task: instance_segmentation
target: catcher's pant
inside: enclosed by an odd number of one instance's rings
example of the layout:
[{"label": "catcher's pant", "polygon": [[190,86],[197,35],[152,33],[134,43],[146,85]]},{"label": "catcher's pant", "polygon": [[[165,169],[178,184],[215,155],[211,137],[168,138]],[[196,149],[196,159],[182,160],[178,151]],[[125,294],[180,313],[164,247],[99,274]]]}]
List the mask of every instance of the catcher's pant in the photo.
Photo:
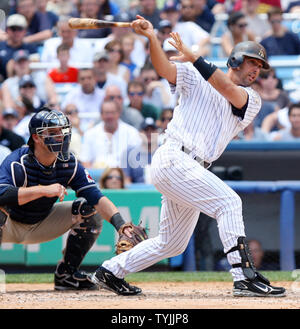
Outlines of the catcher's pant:
[{"label": "catcher's pant", "polygon": [[[130,250],[104,262],[103,266],[115,274],[118,278],[123,278],[127,273],[140,271],[152,265],[165,258],[171,257],[182,253],[186,248],[197,223],[200,211],[217,220],[219,233],[225,252],[237,245],[237,238],[245,235],[242,214],[242,203],[240,197],[227,185],[215,175],[203,167],[189,155],[181,151],[182,144],[170,138],[166,143],[157,150],[153,158],[151,168],[152,181],[159,192],[163,194],[160,222],[159,236],[144,241]],[[241,259],[238,251],[227,254],[229,264],[240,263]],[[241,280],[245,278],[240,268],[235,268],[231,270],[234,280]]]}]

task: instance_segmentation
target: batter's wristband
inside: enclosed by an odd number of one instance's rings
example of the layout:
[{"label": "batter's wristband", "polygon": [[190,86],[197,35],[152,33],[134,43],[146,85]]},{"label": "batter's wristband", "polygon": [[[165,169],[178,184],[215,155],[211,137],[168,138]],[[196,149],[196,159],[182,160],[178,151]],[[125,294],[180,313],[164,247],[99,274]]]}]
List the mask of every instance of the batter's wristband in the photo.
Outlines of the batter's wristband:
[{"label": "batter's wristband", "polygon": [[125,225],[125,222],[121,216],[120,213],[117,213],[115,214],[111,217],[110,222],[115,228],[118,232],[120,228],[124,223]]},{"label": "batter's wristband", "polygon": [[193,64],[195,68],[196,68],[206,81],[207,81],[216,70],[218,68],[213,63],[207,62],[201,55]]}]

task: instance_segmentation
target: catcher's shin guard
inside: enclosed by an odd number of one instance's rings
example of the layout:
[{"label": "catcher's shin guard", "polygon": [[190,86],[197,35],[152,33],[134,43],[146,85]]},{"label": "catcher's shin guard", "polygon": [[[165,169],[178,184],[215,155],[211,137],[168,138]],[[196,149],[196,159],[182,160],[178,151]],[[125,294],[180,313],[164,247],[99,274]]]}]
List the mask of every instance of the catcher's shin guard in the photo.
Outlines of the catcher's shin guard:
[{"label": "catcher's shin guard", "polygon": [[8,214],[6,210],[4,208],[0,207],[0,245],[1,247],[2,237],[2,227],[4,226],[8,216]]},{"label": "catcher's shin guard", "polygon": [[81,224],[73,228],[70,232],[68,237],[66,246],[64,252],[64,257],[63,261],[68,268],[70,272],[76,271],[79,267],[83,259],[94,243],[98,237],[101,231],[102,227],[102,219],[100,216],[92,206],[90,206],[84,198],[79,198],[74,201],[72,207],[72,214],[76,216],[80,215],[83,221]]},{"label": "catcher's shin guard", "polygon": [[255,267],[253,261],[251,253],[249,248],[246,242],[245,237],[242,236],[237,238],[237,246],[235,246],[229,250],[226,254],[236,251],[238,251],[240,255],[241,259],[241,263],[232,264],[231,267],[236,268],[241,267],[243,272],[244,276],[251,281],[252,281],[257,277],[259,277],[261,281],[267,284],[270,284],[269,280],[259,273]]}]

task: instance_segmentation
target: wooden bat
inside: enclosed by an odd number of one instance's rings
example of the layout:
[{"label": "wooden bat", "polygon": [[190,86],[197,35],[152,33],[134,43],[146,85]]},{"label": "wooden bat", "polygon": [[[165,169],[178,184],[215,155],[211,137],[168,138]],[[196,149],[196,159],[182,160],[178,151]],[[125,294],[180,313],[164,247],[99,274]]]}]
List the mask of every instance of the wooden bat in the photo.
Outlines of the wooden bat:
[{"label": "wooden bat", "polygon": [[[70,28],[73,29],[97,29],[101,28],[120,27],[131,27],[131,23],[129,22],[115,22],[102,20],[87,18],[70,18],[68,22]],[[145,30],[148,26],[147,22],[143,22],[142,27]]]}]

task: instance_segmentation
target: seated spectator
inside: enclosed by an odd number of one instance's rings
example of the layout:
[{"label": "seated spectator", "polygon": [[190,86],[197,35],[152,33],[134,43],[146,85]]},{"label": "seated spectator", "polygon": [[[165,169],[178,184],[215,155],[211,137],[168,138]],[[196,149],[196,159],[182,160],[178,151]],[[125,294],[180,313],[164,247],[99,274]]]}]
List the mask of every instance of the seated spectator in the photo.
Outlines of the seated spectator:
[{"label": "seated spectator", "polygon": [[20,94],[19,83],[22,78],[26,75],[30,75],[36,87],[36,94],[39,99],[44,103],[57,104],[58,98],[55,89],[54,84],[45,71],[39,70],[31,71],[30,66],[29,56],[29,52],[25,50],[19,50],[14,53],[13,60],[13,70],[15,73],[15,75],[5,80],[2,85],[3,95],[3,103],[5,108],[16,108],[17,104]]},{"label": "seated spectator", "polygon": [[20,136],[16,134],[12,131],[8,129],[3,126],[3,115],[1,110],[0,112],[0,145],[4,146],[8,148],[12,151],[13,151],[22,146],[26,143],[24,139]]},{"label": "seated spectator", "polygon": [[221,40],[221,44],[223,52],[223,57],[228,57],[236,44],[245,41],[255,41],[255,37],[253,33],[247,30],[248,23],[247,23],[245,15],[241,12],[233,12],[228,16],[227,24],[228,30],[222,35]]},{"label": "seated spectator", "polygon": [[93,69],[95,74],[96,82],[97,86],[102,90],[106,89],[109,85],[114,85],[119,87],[122,93],[122,95],[125,101],[127,101],[127,85],[126,81],[122,78],[109,72],[109,60],[108,55],[106,51],[101,51],[103,52],[99,52],[95,53],[93,60]]},{"label": "seated spectator", "polygon": [[161,81],[156,71],[152,65],[146,65],[141,69],[140,78],[145,87],[145,95],[143,99],[143,103],[151,104],[158,108],[160,114],[163,108],[170,106],[171,94],[169,86]]},{"label": "seated spectator", "polygon": [[75,104],[79,112],[79,116],[81,120],[80,127],[84,133],[88,128],[92,127],[99,116],[99,109],[103,101],[104,95],[104,91],[98,87],[96,81],[96,77],[93,69],[79,69],[78,79],[79,85],[72,88],[65,96],[61,103],[61,107],[65,109],[68,104]]},{"label": "seated spectator", "polygon": [[115,102],[111,101],[104,101],[101,107],[101,122],[92,128],[86,131],[83,136],[83,140],[80,157],[81,162],[88,168],[97,168],[116,167],[125,168],[127,165],[128,150],[130,150],[140,146],[141,142],[138,130],[120,120],[120,113],[119,108]]},{"label": "seated spectator", "polygon": [[57,47],[62,44],[67,45],[70,49],[70,60],[69,65],[77,67],[78,65],[83,66],[92,63],[92,60],[94,52],[91,43],[87,40],[77,37],[77,29],[71,29],[68,24],[69,17],[64,16],[59,18],[57,25],[57,37],[53,37],[45,41],[41,55],[41,61],[43,62],[56,64],[58,67],[59,63],[57,56]]},{"label": "seated spectator", "polygon": [[165,139],[165,132],[167,128],[168,123],[172,120],[173,116],[173,109],[171,108],[166,108],[161,112],[159,120],[157,120],[157,124],[159,128],[159,142],[158,140],[159,145],[162,145],[164,143]]},{"label": "seated spectator", "polygon": [[[195,9],[193,0],[181,0],[179,5],[180,15],[180,21],[186,22],[187,21],[191,21],[195,22],[196,20],[196,11]],[[200,26],[204,29],[206,29],[202,27],[203,26]],[[208,30],[207,32],[209,32]]]},{"label": "seated spectator", "polygon": [[261,129],[266,133],[268,133],[274,130],[275,131],[285,128],[290,128],[291,125],[289,120],[288,111],[288,106],[284,108],[279,110],[275,112],[273,112],[267,115],[263,120],[261,125]]},{"label": "seated spectator", "polygon": [[160,110],[156,107],[150,104],[145,103],[143,99],[144,99],[145,95],[145,87],[143,83],[138,81],[133,80],[129,82],[128,87],[128,91],[129,105],[130,107],[135,109],[141,113],[144,118],[148,117],[152,117],[155,120],[157,120],[159,116]]},{"label": "seated spectator", "polygon": [[53,26],[51,26],[51,22],[47,19],[45,19],[45,15],[38,11],[34,0],[18,0],[16,9],[18,14],[25,16],[27,23],[27,34],[23,41],[30,43],[38,43],[42,44],[46,40],[52,37],[53,33],[52,30]]},{"label": "seated spectator", "polygon": [[2,123],[4,128],[5,128],[12,131],[19,121],[19,114],[15,109],[9,108],[4,110],[3,109],[2,118],[3,116],[3,121]]},{"label": "seated spectator", "polygon": [[63,111],[70,121],[72,125],[72,137],[70,145],[70,151],[76,155],[76,157],[79,157],[81,149],[82,140],[83,132],[80,127],[80,120],[78,110],[76,105],[71,103],[70,102],[63,110]]},{"label": "seated spectator", "polygon": [[127,82],[137,77],[139,73],[140,69],[138,65],[136,64],[132,58],[132,54],[134,50],[135,46],[135,42],[136,38],[135,38],[134,34],[130,33],[131,34],[127,34],[123,35],[121,39],[120,39],[123,56],[122,60],[121,61],[121,65],[125,66],[129,71],[130,73],[129,79],[126,80]]},{"label": "seated spectator", "polygon": [[12,59],[15,52],[22,49],[27,50],[30,55],[39,53],[35,44],[26,43],[24,40],[26,32],[27,24],[25,17],[23,15],[15,14],[8,17],[6,24],[6,40],[0,42],[0,50],[1,48],[0,57],[0,83],[9,77],[13,75],[12,69],[7,66],[14,64],[8,64]]},{"label": "seated spectator", "polygon": [[298,35],[290,31],[282,24],[283,18],[283,14],[281,9],[277,7],[272,7],[268,12],[268,20],[272,28],[271,35],[261,40],[261,44],[265,47],[268,57],[272,56],[283,55],[300,55],[300,41]]},{"label": "seated spectator", "polygon": [[288,116],[291,125],[289,128],[285,128],[275,132],[271,132],[270,135],[269,139],[273,141],[300,141],[300,103],[297,103],[289,105]]},{"label": "seated spectator", "polygon": [[259,270],[263,270],[267,271],[274,270],[279,270],[279,264],[277,263],[271,262],[267,262],[265,259],[265,254],[261,244],[258,240],[254,239],[250,239],[248,242],[248,246],[251,252],[251,253],[253,260],[254,266]]},{"label": "seated spectator", "polygon": [[108,55],[108,61],[109,67],[108,72],[121,77],[128,83],[130,79],[131,72],[129,70],[126,66],[122,64],[124,58],[124,54],[121,42],[117,40],[112,40],[105,45],[105,50],[107,51]]},{"label": "seated spectator", "polygon": [[212,27],[215,22],[215,18],[214,15],[211,10],[208,6],[206,0],[193,0],[193,4],[195,12],[196,19],[195,20],[196,24],[197,24],[203,29],[209,33],[211,32]]},{"label": "seated spectator", "polygon": [[160,21],[160,11],[157,6],[156,0],[138,0],[138,6],[135,8],[130,8],[128,12],[132,20],[136,18],[136,15],[139,15],[150,21],[155,29],[157,29]]},{"label": "seated spectator", "polygon": [[39,15],[42,17],[41,19],[45,25],[46,26],[48,25],[50,29],[51,29],[55,28],[59,18],[59,15],[58,15],[50,9],[48,8],[47,3],[48,5],[48,0],[35,0],[35,3],[37,7]]},{"label": "seated spectator", "polygon": [[140,129],[142,122],[143,124],[144,119],[141,113],[135,109],[130,107],[131,106],[125,106],[121,91],[119,87],[118,86],[110,85],[112,86],[108,86],[105,90],[105,95],[104,100],[107,101],[111,101],[115,102],[118,106],[121,114],[120,119],[126,123],[134,127],[138,130]]},{"label": "seated spectator", "polygon": [[170,21],[166,20],[161,20],[158,27],[157,32],[157,38],[161,43],[162,48],[165,40],[170,38],[170,34],[172,31],[172,25]]},{"label": "seated spectator", "polygon": [[179,33],[182,40],[188,47],[193,47],[199,56],[205,56],[209,54],[210,48],[210,38],[209,33],[200,27],[200,26],[193,22],[180,22],[179,20],[180,16],[180,12],[178,10],[178,5],[173,1],[167,1],[162,9],[161,18],[170,21],[172,25],[172,31]]},{"label": "seated spectator", "polygon": [[[112,15],[114,14],[110,11],[110,7],[108,5],[105,14],[102,9],[105,2],[109,4],[109,1],[89,0],[81,0],[78,5],[78,10],[75,10],[72,14],[73,17],[100,19],[103,20],[105,15]],[[78,31],[78,37],[83,38],[104,38],[108,36],[111,32],[111,28],[102,28],[100,29],[83,29]]]},{"label": "seated spectator", "polygon": [[258,9],[260,2],[259,0],[242,0],[241,3],[241,12],[244,13],[245,17],[246,17],[246,21],[248,24],[248,28],[255,36],[255,41],[260,42],[262,38],[266,36],[267,34],[271,29],[271,27],[268,21],[268,20],[261,18],[258,13]]},{"label": "seated spectator", "polygon": [[57,57],[59,61],[59,67],[57,68],[52,69],[48,74],[54,83],[77,83],[78,81],[78,69],[75,67],[69,66],[70,54],[70,50],[69,46],[62,44],[57,48]]},{"label": "seated spectator", "polygon": [[102,174],[99,180],[99,184],[101,189],[125,189],[125,175],[122,169],[120,168],[106,168]]}]

